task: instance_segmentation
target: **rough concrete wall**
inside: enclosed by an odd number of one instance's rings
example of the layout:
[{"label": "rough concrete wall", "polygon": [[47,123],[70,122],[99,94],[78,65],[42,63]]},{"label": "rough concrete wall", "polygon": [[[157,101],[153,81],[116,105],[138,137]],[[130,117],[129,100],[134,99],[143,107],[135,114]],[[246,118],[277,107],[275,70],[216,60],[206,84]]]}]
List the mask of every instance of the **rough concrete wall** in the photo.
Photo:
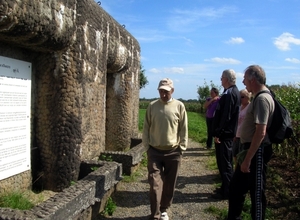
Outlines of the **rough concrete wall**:
[{"label": "rough concrete wall", "polygon": [[0,9],[0,27],[1,39],[11,43],[36,50],[47,51],[57,51],[65,48],[73,42],[74,33],[76,29],[76,25],[75,21],[76,15],[76,0],[28,0],[24,1],[6,0],[1,0]]},{"label": "rough concrete wall", "polygon": [[[119,70],[108,70],[107,83],[107,99],[106,142],[106,150],[113,150],[123,151],[130,148],[131,139],[127,137],[137,137],[138,125],[138,117],[134,117],[138,115],[139,77],[139,62],[135,61],[138,59],[138,55],[134,53],[136,49],[133,44],[129,51],[125,51],[133,55],[124,60],[124,68]],[[116,40],[121,42],[120,45],[132,45],[132,42],[126,42],[133,39],[124,39],[119,33],[120,30],[115,30],[116,32],[112,35],[120,37]],[[121,50],[123,48],[117,48]]]},{"label": "rough concrete wall", "polygon": [[[90,76],[90,82],[98,81],[106,92],[105,94],[99,94],[101,105],[105,104],[106,108],[106,124],[105,142],[103,144],[107,150],[124,150],[129,148],[132,137],[137,137],[138,129],[138,116],[139,86],[139,67],[140,61],[139,46],[134,38],[119,24],[107,13],[99,13],[99,7],[96,6],[92,7],[89,6],[89,0],[78,1],[77,13],[78,17],[77,41],[81,43],[76,45],[76,50],[82,50],[86,51],[83,66],[85,69],[85,73],[90,72],[95,73]],[[108,63],[99,63],[99,57],[104,56]],[[95,72],[93,68],[97,68],[100,72]],[[104,72],[108,74],[103,77]],[[85,11],[89,11],[88,15]]]},{"label": "rough concrete wall", "polygon": [[33,141],[33,148],[37,147],[41,165],[39,176],[43,188],[55,191],[60,191],[78,178],[80,164],[81,160],[95,159],[107,148],[111,150],[118,150],[126,148],[130,143],[130,139],[137,136],[138,129],[139,65],[139,46],[136,40],[119,24],[92,0],[60,0],[34,0],[20,1],[2,0],[0,6],[0,42],[4,42],[16,47],[27,48],[33,52],[37,51],[41,52],[39,57],[28,61],[33,63],[35,70],[35,92],[34,107],[35,111],[34,124],[35,137]]}]

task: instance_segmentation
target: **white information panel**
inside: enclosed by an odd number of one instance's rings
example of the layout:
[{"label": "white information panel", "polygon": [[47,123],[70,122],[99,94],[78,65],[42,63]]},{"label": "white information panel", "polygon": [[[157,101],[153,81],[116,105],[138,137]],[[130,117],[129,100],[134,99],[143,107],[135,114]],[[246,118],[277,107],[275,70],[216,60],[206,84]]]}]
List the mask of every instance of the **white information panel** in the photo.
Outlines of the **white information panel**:
[{"label": "white information panel", "polygon": [[0,56],[0,180],[4,179],[28,170],[30,169],[30,125],[31,91],[31,71],[32,67],[31,63]]}]

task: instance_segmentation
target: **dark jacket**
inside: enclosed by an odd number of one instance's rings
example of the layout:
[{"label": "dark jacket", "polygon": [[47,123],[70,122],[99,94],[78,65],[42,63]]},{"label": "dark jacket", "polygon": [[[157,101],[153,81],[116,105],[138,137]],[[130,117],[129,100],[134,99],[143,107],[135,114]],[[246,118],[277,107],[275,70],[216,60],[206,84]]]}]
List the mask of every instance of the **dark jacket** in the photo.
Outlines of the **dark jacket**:
[{"label": "dark jacket", "polygon": [[229,139],[234,138],[236,133],[239,113],[240,105],[240,93],[236,85],[234,85],[224,90],[224,91],[218,103],[213,121],[213,136],[222,139]]}]

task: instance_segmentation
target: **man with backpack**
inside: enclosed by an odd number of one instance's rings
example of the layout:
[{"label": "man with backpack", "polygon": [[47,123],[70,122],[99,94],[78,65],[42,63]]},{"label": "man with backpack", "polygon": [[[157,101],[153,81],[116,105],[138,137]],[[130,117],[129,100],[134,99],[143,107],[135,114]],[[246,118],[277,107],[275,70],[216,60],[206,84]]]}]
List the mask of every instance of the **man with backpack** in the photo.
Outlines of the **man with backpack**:
[{"label": "man with backpack", "polygon": [[262,91],[269,91],[266,86],[266,76],[264,71],[259,65],[251,65],[245,69],[243,84],[247,87],[245,88],[254,95],[254,100],[250,103],[241,128],[240,140],[242,145],[243,151],[239,154],[237,159],[239,163],[231,180],[229,190],[229,201],[228,220],[236,220],[241,219],[241,213],[247,192],[250,190],[251,202],[252,207],[251,212],[252,219],[259,220],[265,219],[266,201],[265,189],[266,183],[266,173],[267,165],[272,155],[272,144],[267,134],[267,129],[271,124],[275,107],[273,98],[271,94],[266,92],[260,93]]}]

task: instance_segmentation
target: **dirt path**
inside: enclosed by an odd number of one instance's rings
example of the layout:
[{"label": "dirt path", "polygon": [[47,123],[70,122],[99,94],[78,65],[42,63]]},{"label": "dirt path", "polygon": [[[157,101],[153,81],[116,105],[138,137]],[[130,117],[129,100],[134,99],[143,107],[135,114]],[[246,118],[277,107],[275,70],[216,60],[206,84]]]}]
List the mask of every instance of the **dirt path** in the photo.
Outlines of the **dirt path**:
[{"label": "dirt path", "polygon": [[[214,199],[211,196],[215,187],[214,180],[217,176],[217,171],[212,171],[207,169],[206,164],[211,150],[206,150],[198,143],[190,141],[188,150],[185,152],[180,170],[180,174],[178,178],[175,195],[172,206],[168,212],[170,220],[186,220],[191,219],[212,220],[217,218],[204,212],[205,209],[209,207],[227,208],[227,202]],[[98,219],[107,219],[116,220],[120,219],[137,220],[147,220],[150,213],[150,210],[148,196],[149,186],[147,180],[147,169],[144,167],[139,170],[140,174],[135,182],[130,182],[128,183],[121,181],[118,186],[118,191],[113,196],[113,201],[117,203],[117,208],[113,215],[108,217],[101,217]]]}]

